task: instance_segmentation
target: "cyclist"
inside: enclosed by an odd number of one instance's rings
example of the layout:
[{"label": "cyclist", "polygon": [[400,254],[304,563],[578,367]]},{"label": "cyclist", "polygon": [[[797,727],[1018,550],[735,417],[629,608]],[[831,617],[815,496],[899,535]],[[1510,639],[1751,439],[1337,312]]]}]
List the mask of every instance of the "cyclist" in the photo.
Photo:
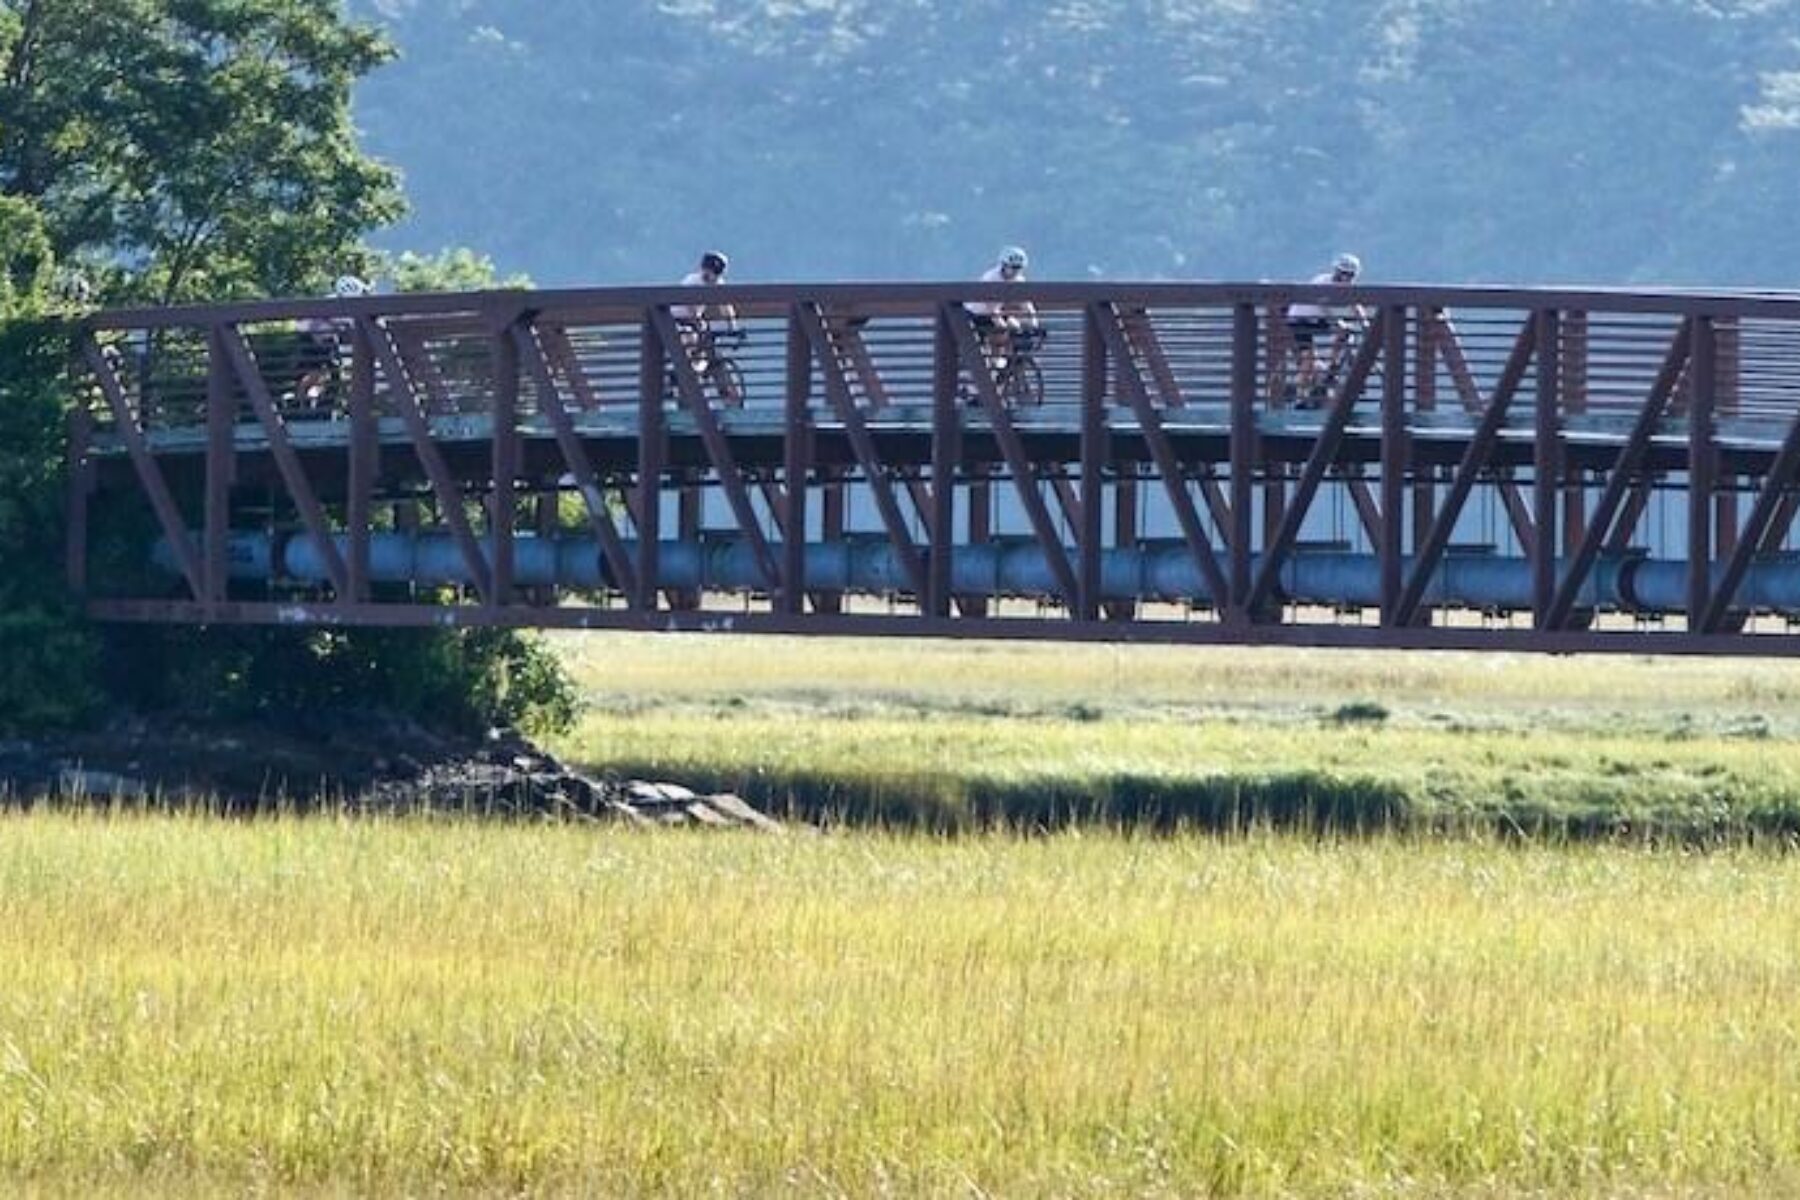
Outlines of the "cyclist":
[{"label": "cyclist", "polygon": [[[682,334],[682,343],[692,351],[709,340],[715,318],[723,323],[727,331],[736,332],[739,328],[735,307],[728,305],[694,304],[680,304],[672,307],[671,312]],[[687,273],[680,282],[683,287],[717,286],[722,284],[729,267],[729,260],[723,252],[709,251],[702,255],[697,270]]]},{"label": "cyclist", "polygon": [[[727,304],[688,303],[671,306],[671,314],[675,320],[683,349],[695,370],[703,380],[713,374],[717,364],[716,343],[720,331],[715,325],[722,325],[725,332],[735,336],[742,333],[735,308]],[[697,269],[685,275],[681,281],[682,287],[706,287],[722,285],[729,267],[729,258],[721,251],[707,251],[701,257]],[[728,404],[742,404],[742,394],[730,394],[737,385],[723,378],[719,385]]]},{"label": "cyclist", "polygon": [[[965,301],[965,305],[979,333],[989,341],[1007,341],[1006,335],[1036,324],[1035,310],[1031,304],[992,299]],[[1023,283],[1029,259],[1025,250],[1017,246],[1009,246],[1002,250],[995,264],[984,272],[980,279],[984,283]]]},{"label": "cyclist", "polygon": [[[298,321],[299,337],[297,365],[301,373],[294,390],[294,398],[301,406],[316,410],[324,405],[326,386],[337,374],[343,342],[351,327],[349,319],[336,317],[306,317]],[[374,286],[358,276],[346,274],[335,279],[329,295],[337,299],[353,299],[374,294]]]},{"label": "cyclist", "polygon": [[[996,299],[968,300],[964,306],[983,342],[983,348],[997,375],[1005,370],[1012,356],[1034,344],[1039,325],[1035,308],[1031,303]],[[1008,246],[1001,251],[995,264],[986,270],[980,278],[982,283],[1023,283],[1029,262],[1027,252],[1020,246]]]},{"label": "cyclist", "polygon": [[[1296,393],[1302,404],[1316,403],[1321,398],[1320,361],[1316,343],[1320,336],[1330,334],[1334,340],[1327,361],[1335,361],[1338,349],[1345,344],[1353,321],[1359,321],[1364,315],[1360,305],[1342,309],[1322,303],[1296,302],[1288,306],[1285,316],[1286,326],[1294,344],[1297,363]],[[1313,276],[1309,282],[1314,285],[1347,285],[1355,282],[1362,270],[1361,260],[1354,254],[1345,252],[1337,255],[1330,270]]]}]

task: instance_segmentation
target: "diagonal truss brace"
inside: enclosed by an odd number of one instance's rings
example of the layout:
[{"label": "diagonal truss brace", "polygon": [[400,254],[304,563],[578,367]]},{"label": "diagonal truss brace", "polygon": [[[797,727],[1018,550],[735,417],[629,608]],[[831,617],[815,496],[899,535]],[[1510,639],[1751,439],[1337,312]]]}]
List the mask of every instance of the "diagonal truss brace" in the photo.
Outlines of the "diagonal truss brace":
[{"label": "diagonal truss brace", "polygon": [[1460,461],[1447,495],[1418,551],[1397,606],[1395,625],[1411,625],[1481,470],[1485,467],[1499,436],[1512,401],[1535,354],[1537,319],[1535,312],[1526,319],[1493,392]]},{"label": "diagonal truss brace", "polygon": [[1683,321],[1671,344],[1649,394],[1611,471],[1578,547],[1574,551],[1546,614],[1546,626],[1559,629],[1569,618],[1582,585],[1609,533],[1614,519],[1638,469],[1649,450],[1651,440],[1689,360],[1693,337],[1692,321]]},{"label": "diagonal truss brace", "polygon": [[203,566],[189,530],[175,502],[160,468],[151,452],[144,432],[110,363],[91,334],[84,334],[82,340],[84,358],[99,383],[126,446],[135,471],[156,515],[194,598],[203,601],[207,594]]},{"label": "diagonal truss brace", "polygon": [[[1057,532],[1038,485],[1038,477],[997,388],[970,316],[961,305],[943,305],[944,318],[955,342],[959,359],[987,414],[1010,471],[1020,503],[1053,571],[1065,603],[1072,612],[1078,607],[1079,584],[1062,538]],[[1082,528],[1079,518],[1073,522],[1076,529]]]},{"label": "diagonal truss brace", "polygon": [[1389,310],[1383,308],[1375,317],[1356,354],[1345,382],[1326,418],[1274,538],[1267,545],[1246,606],[1252,612],[1259,611],[1270,598],[1281,567],[1296,538],[1325,473],[1339,450],[1350,418],[1383,347]]},{"label": "diagonal truss brace", "polygon": [[1785,491],[1800,472],[1800,417],[1796,417],[1783,439],[1731,554],[1715,583],[1709,601],[1696,619],[1699,633],[1713,633],[1721,628],[1754,557],[1767,549],[1772,535],[1778,539],[1793,520],[1795,508]]},{"label": "diagonal truss brace", "polygon": [[748,541],[767,587],[773,591],[781,585],[779,569],[723,430],[694,367],[684,350],[680,333],[668,308],[658,305],[650,311],[651,322],[661,346],[663,362],[673,373],[684,404],[692,414],[725,495],[742,532]]},{"label": "diagonal truss brace", "polygon": [[[817,306],[808,304],[796,305],[791,318],[798,323],[821,370],[827,395],[844,426],[845,432],[866,480],[882,523],[911,584],[914,596],[923,604],[929,590],[926,567],[906,525],[890,479],[863,418],[842,375],[836,351]],[[928,525],[930,504],[918,506]]]},{"label": "diagonal truss brace", "polygon": [[[1454,325],[1447,317],[1442,317],[1428,325],[1428,334],[1435,359],[1442,363],[1466,412],[1472,415],[1484,411],[1481,395]],[[1526,502],[1518,483],[1502,482],[1497,487],[1515,536],[1526,556],[1534,553],[1537,533],[1530,507]]]},{"label": "diagonal truss brace", "polygon": [[294,448],[284,420],[276,408],[255,358],[239,329],[224,324],[214,329],[214,335],[257,415],[267,437],[272,458],[312,542],[320,554],[336,596],[342,601],[350,596],[349,570],[328,525],[323,509]]},{"label": "diagonal truss brace", "polygon": [[632,604],[638,597],[635,567],[619,534],[591,459],[574,426],[544,355],[533,325],[526,319],[513,325],[511,333],[522,360],[537,385],[540,409],[550,422],[558,447],[582,497],[604,561],[615,583]]},{"label": "diagonal truss brace", "polygon": [[1223,613],[1229,605],[1229,585],[1197,512],[1182,466],[1145,386],[1121,326],[1120,315],[1113,305],[1097,304],[1090,307],[1089,317],[1095,324],[1107,352],[1117,363],[1115,370],[1139,422],[1141,433],[1150,449],[1190,553],[1208,588],[1215,610]]},{"label": "diagonal truss brace", "polygon": [[377,318],[357,318],[358,325],[375,352],[389,386],[390,394],[408,432],[412,446],[435,494],[443,519],[449,524],[482,602],[491,603],[494,592],[493,572],[468,520],[463,496],[434,441],[429,422],[419,402],[417,392],[390,331]]}]

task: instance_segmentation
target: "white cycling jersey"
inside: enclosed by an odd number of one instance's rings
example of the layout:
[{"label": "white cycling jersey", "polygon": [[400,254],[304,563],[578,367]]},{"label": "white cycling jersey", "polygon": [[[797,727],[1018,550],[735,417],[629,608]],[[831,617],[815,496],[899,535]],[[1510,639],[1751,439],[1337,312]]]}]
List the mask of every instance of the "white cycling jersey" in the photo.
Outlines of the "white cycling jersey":
[{"label": "white cycling jersey", "polygon": [[[997,317],[1003,315],[1008,307],[1007,302],[999,300],[972,300],[965,303],[965,309],[973,315],[987,317]],[[1005,277],[1000,266],[996,265],[987,269],[981,277],[982,283],[1024,283],[1023,270],[1010,280]]]},{"label": "white cycling jersey", "polygon": [[[676,319],[686,321],[698,322],[707,320],[707,305],[677,305],[672,307],[671,312]],[[681,281],[683,287],[709,286],[703,274],[699,271],[694,271],[687,274]]]},{"label": "white cycling jersey", "polygon": [[[1287,317],[1291,320],[1330,320],[1350,315],[1352,307],[1340,307],[1319,303],[1297,302],[1288,306]],[[1332,272],[1326,271],[1313,276],[1308,282],[1314,285],[1329,285],[1338,282]]]},{"label": "white cycling jersey", "polygon": [[[700,325],[709,325],[715,320],[723,322],[726,328],[737,330],[737,314],[733,305],[682,304],[671,306],[671,314],[676,320],[686,323]],[[697,287],[718,286],[718,281],[709,284],[701,271],[693,271],[684,276],[680,284],[685,287]]]}]

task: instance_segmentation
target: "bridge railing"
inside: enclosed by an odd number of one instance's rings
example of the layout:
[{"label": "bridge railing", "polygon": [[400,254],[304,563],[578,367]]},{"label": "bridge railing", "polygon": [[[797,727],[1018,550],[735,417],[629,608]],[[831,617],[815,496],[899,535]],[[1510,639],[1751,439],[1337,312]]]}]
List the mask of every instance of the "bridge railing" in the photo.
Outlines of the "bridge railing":
[{"label": "bridge railing", "polygon": [[[1231,393],[1234,306],[1250,302],[1259,314],[1255,388],[1260,407],[1281,408],[1295,353],[1281,314],[1295,300],[1320,299],[1373,311],[1393,302],[1405,312],[1410,399],[1430,411],[1447,392],[1467,400],[1492,388],[1530,311],[1553,307],[1562,314],[1558,405],[1573,413],[1631,413],[1643,401],[1681,322],[1702,315],[1714,322],[1720,412],[1778,420],[1788,415],[1800,377],[1800,301],[1788,297],[1594,292],[1521,292],[1492,289],[1320,288],[1303,285],[1022,285],[998,294],[1034,305],[1049,335],[1036,355],[1046,402],[1072,404],[1082,397],[1085,314],[1098,303],[1118,312],[1134,361],[1160,405],[1227,404]],[[620,289],[608,292],[510,293],[254,304],[101,314],[90,323],[95,342],[112,364],[129,413],[146,432],[204,426],[215,364],[228,376],[220,403],[237,402],[236,420],[256,417],[230,352],[212,345],[213,330],[226,330],[241,339],[256,377],[286,420],[331,419],[347,388],[359,321],[384,330],[429,411],[451,414],[488,412],[495,390],[495,340],[507,325],[523,321],[535,328],[552,376],[587,408],[639,403],[648,315],[695,299],[675,289]],[[873,406],[930,404],[940,314],[978,297],[978,287],[841,285],[810,288],[733,287],[709,291],[706,298],[737,305],[748,337],[733,353],[752,408],[779,406],[787,390],[787,341],[795,305],[815,305],[858,397]],[[318,352],[304,327],[336,324],[344,353],[331,363],[324,403],[302,393]],[[390,416],[401,392],[389,379],[389,365],[372,354],[376,410]],[[823,404],[823,359],[811,362],[815,402]],[[523,412],[534,412],[537,377],[522,382]],[[102,428],[118,418],[96,393],[96,417]],[[1107,385],[1108,404],[1126,406],[1115,376]]]}]

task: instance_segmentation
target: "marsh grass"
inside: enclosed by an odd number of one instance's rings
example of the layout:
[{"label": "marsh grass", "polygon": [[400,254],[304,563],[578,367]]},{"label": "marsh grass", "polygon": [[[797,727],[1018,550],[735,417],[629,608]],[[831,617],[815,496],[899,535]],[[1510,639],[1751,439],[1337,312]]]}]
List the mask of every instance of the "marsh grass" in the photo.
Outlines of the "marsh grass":
[{"label": "marsh grass", "polygon": [[993,823],[1026,828],[1082,820],[1227,829],[1259,824],[1335,830],[1401,828],[1708,841],[1752,836],[1787,840],[1800,832],[1800,677],[1800,664],[1537,656],[587,635],[564,646],[591,708],[557,749],[592,768],[739,790],[759,803],[819,819],[910,823],[944,830]]},{"label": "marsh grass", "polygon": [[76,1193],[538,1191],[595,1194],[1391,1195],[1764,1194],[1800,1187],[1800,861],[1744,848],[1699,854],[1606,847],[1517,848],[1484,839],[1062,836],[694,835],[456,820],[216,819],[30,813],[0,819],[0,1187]]}]

